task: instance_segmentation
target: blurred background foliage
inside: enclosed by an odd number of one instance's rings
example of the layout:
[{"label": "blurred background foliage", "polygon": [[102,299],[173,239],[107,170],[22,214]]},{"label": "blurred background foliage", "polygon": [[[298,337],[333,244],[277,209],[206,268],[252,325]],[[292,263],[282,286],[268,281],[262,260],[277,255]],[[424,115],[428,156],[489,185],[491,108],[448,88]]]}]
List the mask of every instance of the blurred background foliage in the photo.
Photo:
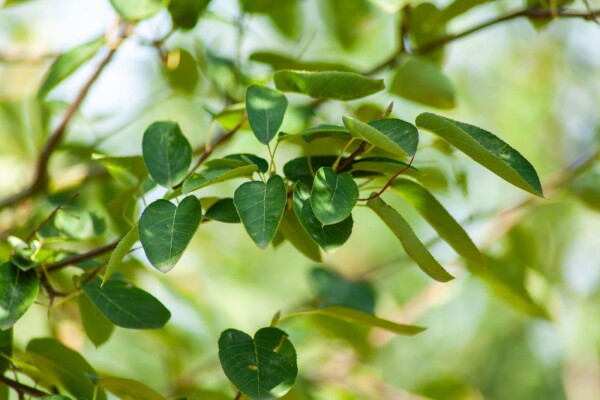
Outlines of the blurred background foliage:
[{"label": "blurred background foliage", "polygon": [[[570,167],[600,147],[600,27],[592,21],[559,18],[543,25],[521,17],[475,33],[426,56],[443,70],[455,89],[444,104],[417,104],[386,91],[348,103],[327,102],[311,116],[293,94],[288,98],[299,106],[289,112],[282,129],[294,133],[314,121],[340,124],[341,114],[376,115],[394,100],[394,116],[410,121],[431,107],[445,108],[443,114],[493,131],[529,158],[541,176],[548,198],[534,200],[425,134],[415,165],[435,169],[436,195],[486,253],[497,277],[471,275],[449,247],[435,239],[436,235],[400,197],[388,192],[386,200],[403,210],[421,238],[431,238],[432,252],[458,279],[448,283],[435,283],[408,261],[393,235],[367,210],[357,210],[353,237],[337,253],[325,255],[324,263],[343,277],[369,280],[377,298],[375,313],[389,319],[426,326],[429,330],[414,337],[398,337],[315,316],[283,322],[281,326],[289,333],[298,351],[300,378],[286,399],[600,399],[600,163],[592,161],[581,174],[569,175]],[[78,250],[99,246],[124,232],[113,213],[126,212],[120,186],[96,163],[90,161],[91,154],[140,155],[143,130],[155,120],[177,120],[194,148],[201,148],[219,128],[213,117],[226,106],[242,101],[246,84],[269,84],[272,68],[295,65],[299,68],[367,71],[388,58],[398,47],[399,8],[411,2],[411,44],[423,44],[445,31],[458,32],[493,17],[524,6],[521,0],[486,1],[465,13],[449,8],[450,1],[364,0],[214,0],[193,30],[175,32],[158,45],[171,28],[171,16],[165,11],[139,23],[94,86],[69,127],[66,140],[50,163],[52,196],[0,212],[0,236],[25,235],[76,187],[82,193],[57,223],[63,237],[56,246]],[[142,250],[135,251],[122,271],[165,303],[174,315],[163,331],[133,331],[117,328],[108,343],[96,349],[83,333],[76,301],[55,307],[48,315],[45,307],[35,305],[15,326],[15,346],[23,349],[33,337],[52,336],[85,355],[96,370],[141,381],[162,393],[204,399],[232,399],[235,393],[219,368],[216,343],[220,331],[230,327],[252,332],[269,323],[273,314],[315,300],[320,281],[314,265],[286,243],[261,252],[238,225],[212,223],[201,226],[180,263],[166,276],[147,266]],[[99,60],[97,54],[40,99],[38,91],[55,55],[103,37],[114,24],[115,14],[108,0],[5,0],[0,13],[0,189],[3,198],[19,191],[32,180],[36,158],[49,134]],[[227,152],[254,152],[269,156],[247,129],[228,143]],[[278,158],[287,159],[302,150],[288,147],[279,150]],[[379,71],[389,88],[397,68]],[[433,6],[443,10],[436,23],[426,23]],[[224,185],[207,194],[229,195],[234,186]],[[105,220],[106,227],[96,232],[95,220]],[[2,244],[0,258],[7,259],[10,249]],[[570,7],[585,11],[585,4],[576,0]],[[241,114],[230,110],[234,125]],[[227,128],[227,115],[218,116]]]}]

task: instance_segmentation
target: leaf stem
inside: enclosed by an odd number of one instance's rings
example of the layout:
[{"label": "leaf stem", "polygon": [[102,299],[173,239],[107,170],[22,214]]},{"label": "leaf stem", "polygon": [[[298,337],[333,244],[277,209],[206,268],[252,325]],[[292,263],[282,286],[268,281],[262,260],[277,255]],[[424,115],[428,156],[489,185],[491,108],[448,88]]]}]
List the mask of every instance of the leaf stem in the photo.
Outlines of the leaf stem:
[{"label": "leaf stem", "polygon": [[36,228],[30,233],[26,239],[26,242],[30,242],[41,229],[57,214],[59,210],[62,210],[64,206],[72,201],[79,196],[79,192],[77,192],[65,200],[49,214],[47,218],[39,224],[37,228]]},{"label": "leaf stem", "polygon": [[11,388],[17,392],[21,397],[24,393],[34,397],[43,397],[49,394],[35,388],[28,386],[16,381],[6,377],[0,375],[0,382]]},{"label": "leaf stem", "polygon": [[338,173],[343,170],[349,165],[350,165],[352,161],[366,150],[368,143],[364,140],[357,149],[346,159],[340,164],[336,170]]},{"label": "leaf stem", "polygon": [[394,175],[390,178],[383,188],[378,192],[366,198],[358,199],[361,201],[368,201],[377,197],[381,196],[391,185],[394,180],[400,175],[407,171],[411,166],[414,160],[414,154],[410,159],[409,163]]}]

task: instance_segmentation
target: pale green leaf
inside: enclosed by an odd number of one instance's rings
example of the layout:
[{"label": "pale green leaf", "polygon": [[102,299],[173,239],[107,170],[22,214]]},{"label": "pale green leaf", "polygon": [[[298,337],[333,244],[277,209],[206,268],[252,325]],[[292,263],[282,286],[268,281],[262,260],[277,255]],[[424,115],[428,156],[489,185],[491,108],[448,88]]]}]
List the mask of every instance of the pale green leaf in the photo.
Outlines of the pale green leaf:
[{"label": "pale green leaf", "polygon": [[169,0],[110,0],[113,7],[123,19],[127,20],[136,21],[152,16],[160,11],[168,4]]},{"label": "pale green leaf", "polygon": [[182,189],[183,194],[189,193],[210,185],[232,179],[244,177],[250,177],[254,172],[258,171],[258,167],[254,164],[246,165],[236,168],[222,167],[214,167],[205,169],[199,173],[195,173],[189,178],[185,180]]},{"label": "pale green leaf", "polygon": [[279,227],[279,232],[300,252],[310,259],[316,262],[322,262],[319,246],[308,234],[298,220],[293,210],[286,210]]},{"label": "pale green leaf", "polygon": [[167,80],[173,89],[183,94],[189,95],[193,95],[200,79],[200,73],[196,59],[187,51],[183,49],[174,49],[168,53],[165,65],[165,72]]},{"label": "pale green leaf", "polygon": [[414,125],[398,119],[385,119],[373,121],[368,124],[344,115],[343,120],[344,124],[348,129],[352,135],[389,152],[404,156],[411,156],[415,154],[418,143],[418,131]]},{"label": "pale green leaf", "polygon": [[106,318],[90,300],[86,295],[78,295],[78,302],[82,324],[86,335],[96,347],[98,347],[105,343],[111,336],[115,326],[111,321]]},{"label": "pale green leaf", "polygon": [[107,390],[118,398],[124,400],[165,400],[165,398],[152,389],[140,382],[134,380],[115,377],[102,377],[97,381],[97,386]]},{"label": "pale green leaf", "polygon": [[219,200],[209,207],[205,213],[205,217],[211,220],[227,223],[240,223],[241,221],[238,214],[234,204],[233,198],[225,198]]}]

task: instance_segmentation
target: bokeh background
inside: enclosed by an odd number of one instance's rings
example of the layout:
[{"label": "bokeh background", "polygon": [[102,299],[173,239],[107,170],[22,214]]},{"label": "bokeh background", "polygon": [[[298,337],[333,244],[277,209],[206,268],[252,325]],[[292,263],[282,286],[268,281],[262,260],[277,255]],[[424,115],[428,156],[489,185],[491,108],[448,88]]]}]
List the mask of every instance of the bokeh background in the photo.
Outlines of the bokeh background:
[{"label": "bokeh background", "polygon": [[[460,154],[444,155],[426,132],[414,165],[438,168],[440,175],[434,194],[466,228],[476,243],[500,264],[511,281],[531,298],[530,304],[467,273],[462,262],[400,198],[388,193],[385,198],[402,209],[421,238],[432,243],[431,252],[459,278],[446,284],[433,282],[405,257],[397,240],[368,209],[356,211],[353,236],[342,249],[325,257],[325,264],[345,276],[371,280],[377,292],[377,316],[430,328],[416,337],[399,337],[315,318],[298,318],[282,323],[297,348],[301,377],[288,399],[560,399],[591,400],[600,398],[600,169],[598,163],[536,201]],[[217,129],[210,114],[225,107],[221,93],[242,100],[244,86],[228,66],[237,64],[253,82],[270,84],[270,67],[247,60],[256,50],[272,50],[304,59],[337,62],[365,71],[390,55],[396,47],[397,14],[380,9],[374,3],[398,5],[404,1],[299,1],[293,13],[282,7],[278,25],[266,14],[242,14],[235,0],[214,0],[195,30],[173,34],[164,45],[166,49],[184,48],[197,58],[199,77],[197,86],[170,82],[156,48],[148,44],[168,32],[171,20],[166,12],[140,23],[93,88],[68,129],[64,150],[51,160],[54,187],[85,185],[84,207],[102,209],[106,200],[97,181],[80,182],[90,167],[89,154],[140,155],[142,134],[149,124],[158,120],[176,120],[195,149],[203,145]],[[219,367],[216,342],[221,331],[230,327],[250,332],[268,324],[277,310],[290,311],[315,296],[309,273],[316,265],[287,244],[261,251],[248,238],[241,225],[211,223],[200,227],[188,251],[174,270],[164,275],[148,266],[140,249],[129,262],[140,286],[161,298],[174,315],[164,331],[148,332],[117,329],[108,343],[96,349],[83,334],[76,307],[66,304],[47,314],[46,308],[35,305],[15,327],[15,343],[22,349],[31,338],[52,335],[83,353],[97,370],[142,381],[163,394],[195,394],[198,399],[230,398],[235,394]],[[516,19],[448,44],[442,69],[456,86],[457,108],[438,113],[491,130],[521,152],[536,167],[546,189],[575,163],[600,147],[600,25],[579,19],[557,20],[537,29],[526,19]],[[3,198],[26,186],[31,180],[37,155],[49,133],[98,62],[93,58],[40,102],[35,97],[54,56],[105,34],[117,18],[108,0],[32,0],[0,9],[0,193]],[[394,116],[410,121],[431,108],[383,92],[348,104],[327,104],[318,110],[317,121],[340,123],[342,115],[369,103],[384,108],[394,100]],[[501,0],[482,5],[450,22],[449,31],[456,32],[523,5],[521,0]],[[247,129],[216,154],[245,151],[269,156]],[[0,212],[0,235],[4,235],[31,212],[26,204],[17,210]],[[284,130],[292,132],[302,128],[302,121],[291,113],[284,123]],[[216,189],[206,188],[205,195],[231,195],[235,185],[227,184]],[[300,152],[299,148],[279,148],[278,159],[284,160]],[[585,11],[583,2],[574,2],[572,8]],[[291,95],[292,104],[307,100]],[[506,212],[525,201],[516,213]],[[434,1],[440,8],[450,2]],[[9,249],[0,247],[4,259]]]}]

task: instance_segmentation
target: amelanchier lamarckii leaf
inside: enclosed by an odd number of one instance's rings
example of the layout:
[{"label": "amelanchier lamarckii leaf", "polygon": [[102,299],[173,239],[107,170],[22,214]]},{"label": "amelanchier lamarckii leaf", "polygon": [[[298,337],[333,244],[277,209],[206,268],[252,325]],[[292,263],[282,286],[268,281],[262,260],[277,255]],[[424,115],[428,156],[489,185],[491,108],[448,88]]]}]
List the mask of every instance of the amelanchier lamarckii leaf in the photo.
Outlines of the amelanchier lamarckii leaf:
[{"label": "amelanchier lamarckii leaf", "polygon": [[178,206],[164,199],[157,200],[149,205],[143,212],[138,225],[139,236],[146,256],[153,266],[162,272],[168,272],[178,262],[201,222],[202,210],[199,200],[194,196],[188,196],[182,200]]},{"label": "amelanchier lamarckii leaf", "polygon": [[255,136],[261,143],[266,145],[276,136],[283,121],[288,102],[285,96],[281,92],[266,87],[255,85],[251,85],[246,91],[246,109],[250,126]]},{"label": "amelanchier lamarckii leaf", "polygon": [[36,299],[39,289],[39,281],[36,273],[33,269],[26,271],[21,270],[10,262],[6,262],[0,265],[0,329],[5,330],[11,328],[14,324],[30,307]]},{"label": "amelanchier lamarckii leaf", "polygon": [[234,203],[244,227],[254,242],[261,248],[266,248],[273,238],[276,232],[282,218],[287,198],[286,193],[286,189],[282,178],[278,175],[274,175],[265,183],[256,181],[254,182],[247,182],[238,187],[234,194]]},{"label": "amelanchier lamarckii leaf", "polygon": [[164,187],[171,188],[181,182],[186,176],[191,163],[192,152],[191,147],[188,141],[182,133],[177,123],[168,121],[162,121],[151,124],[147,129],[144,134],[142,146],[143,159],[153,180]]},{"label": "amelanchier lamarckii leaf", "polygon": [[475,126],[460,122],[430,113],[423,113],[417,117],[416,122],[418,127],[429,131],[439,136],[483,166],[508,182],[532,194],[543,197],[543,191],[537,173],[532,165],[520,153],[493,134]]},{"label": "amelanchier lamarckii leaf", "polygon": [[385,119],[373,121],[368,124],[344,115],[343,122],[353,136],[366,141],[380,148],[392,153],[404,156],[411,156],[415,154],[418,143],[418,131],[415,126],[407,122],[397,119]]},{"label": "amelanchier lamarckii leaf", "polygon": [[325,98],[341,100],[351,100],[361,98],[378,92],[384,89],[385,85],[382,79],[375,79],[351,72],[329,71],[316,72],[289,70],[281,70],[274,73],[274,81],[276,86],[279,90],[300,93],[316,98]]},{"label": "amelanchier lamarckii leaf", "polygon": [[298,373],[296,357],[296,352],[286,333],[279,329],[270,327],[258,330],[253,338],[246,333],[233,329],[223,331],[218,342],[220,363],[225,374],[234,385],[245,395],[254,400],[267,400],[276,399],[287,393],[294,383]]},{"label": "amelanchier lamarckii leaf", "polygon": [[335,224],[343,221],[350,216],[359,196],[359,190],[357,185],[350,173],[336,173],[331,167],[323,167],[318,170],[316,174],[311,195],[311,203],[315,216],[325,225]]}]

